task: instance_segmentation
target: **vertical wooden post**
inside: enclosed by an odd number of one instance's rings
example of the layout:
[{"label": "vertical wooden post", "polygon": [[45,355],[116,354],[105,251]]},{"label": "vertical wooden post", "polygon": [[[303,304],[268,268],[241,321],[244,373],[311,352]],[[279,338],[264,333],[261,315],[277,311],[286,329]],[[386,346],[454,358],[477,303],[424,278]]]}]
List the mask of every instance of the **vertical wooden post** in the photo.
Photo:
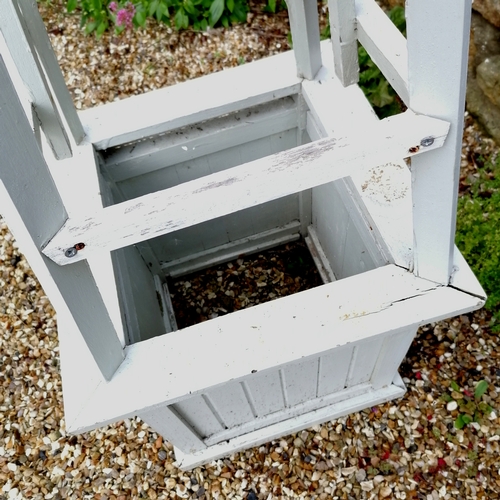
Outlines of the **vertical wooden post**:
[{"label": "vertical wooden post", "polygon": [[44,289],[48,293],[57,312],[72,316],[104,377],[109,380],[124,358],[123,351],[87,262],[78,262],[68,266],[60,267],[44,256],[40,250],[65,222],[67,214],[10,79],[3,61],[0,55],[0,156],[0,211],[4,216]]},{"label": "vertical wooden post", "polygon": [[301,77],[312,80],[322,65],[321,59],[320,44],[319,21],[316,0],[287,0],[292,35],[293,47],[297,65],[297,75]]},{"label": "vertical wooden post", "polygon": [[337,76],[344,87],[358,82],[359,74],[358,56],[356,26],[355,0],[328,0],[329,15],[332,45],[334,57],[335,71]]},{"label": "vertical wooden post", "polygon": [[414,272],[419,276],[444,284],[448,284],[452,269],[458,188],[465,102],[466,79],[471,10],[471,0],[416,0],[407,2],[407,33],[408,43],[410,107],[414,112],[440,118],[451,123],[450,131],[443,147],[412,159],[412,180],[414,243]]},{"label": "vertical wooden post", "polygon": [[22,1],[22,5],[16,0],[0,0],[0,28],[23,81],[28,88],[33,100],[34,110],[46,137],[57,159],[72,157],[71,144],[67,133],[71,133],[75,143],[79,145],[85,134],[60,69],[42,20],[39,14],[35,0]]}]

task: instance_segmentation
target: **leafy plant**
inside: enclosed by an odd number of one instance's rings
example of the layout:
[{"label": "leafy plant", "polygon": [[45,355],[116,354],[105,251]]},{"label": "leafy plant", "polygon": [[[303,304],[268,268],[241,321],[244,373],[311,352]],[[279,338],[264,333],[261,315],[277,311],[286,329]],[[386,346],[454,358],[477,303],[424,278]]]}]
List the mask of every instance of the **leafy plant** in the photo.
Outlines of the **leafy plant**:
[{"label": "leafy plant", "polygon": [[[481,399],[488,389],[488,382],[482,380],[477,383],[473,394],[465,390],[461,391],[460,388],[456,382],[451,382],[451,388],[457,393],[461,392],[464,396],[456,400],[459,408],[459,414],[455,421],[455,428],[460,429],[473,422],[480,422],[483,417],[491,413],[492,407]],[[451,401],[453,398],[449,397]]]},{"label": "leafy plant", "polygon": [[171,26],[172,20],[176,29],[186,29],[191,26],[195,30],[205,30],[209,27],[220,25],[227,27],[231,24],[245,21],[249,9],[247,0],[140,0],[135,3],[129,1],[123,2],[118,2],[106,0],[67,0],[67,12],[81,11],[81,24],[87,34],[94,33],[98,38],[111,26],[115,25],[115,30],[118,34],[127,28],[144,26],[149,17]]},{"label": "leafy plant", "polygon": [[111,13],[108,8],[109,0],[68,0],[66,6],[68,13],[73,13],[78,7],[81,12],[81,27],[85,27],[85,33],[88,34],[95,32],[96,36],[99,37],[107,30],[110,25],[110,22],[113,18]]},{"label": "leafy plant", "polygon": [[285,1],[286,0],[267,0],[267,2],[265,6],[261,9],[265,12],[274,13],[287,9],[287,5]]},{"label": "leafy plant", "polygon": [[478,169],[477,176],[469,179],[468,192],[459,198],[457,216],[456,243],[476,275],[488,295],[485,308],[492,313],[492,326],[494,331],[500,331],[500,190],[500,156],[494,161],[488,161]]}]

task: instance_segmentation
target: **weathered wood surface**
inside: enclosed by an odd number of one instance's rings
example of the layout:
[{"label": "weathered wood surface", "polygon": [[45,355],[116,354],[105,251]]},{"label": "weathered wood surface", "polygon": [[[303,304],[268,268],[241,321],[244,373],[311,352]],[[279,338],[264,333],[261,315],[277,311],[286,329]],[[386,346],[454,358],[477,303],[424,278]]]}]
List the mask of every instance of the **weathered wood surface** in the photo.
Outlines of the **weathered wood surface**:
[{"label": "weathered wood surface", "polygon": [[355,0],[329,0],[328,4],[332,45],[335,68],[335,73],[344,87],[357,83],[359,78],[358,49],[357,42],[356,23]]},{"label": "weathered wood surface", "polygon": [[[338,281],[252,308],[240,311],[130,346],[125,349],[126,358],[110,382],[98,387],[82,411],[67,411],[67,427],[72,432],[80,432],[165,404],[172,404],[185,399],[188,394],[197,395],[231,381],[238,382],[252,377],[254,369],[261,373],[313,356],[324,355],[335,349],[382,335],[396,334],[406,329],[481,307],[484,300],[452,288],[436,285],[394,265],[389,265],[368,272]],[[308,332],[308,343],[303,342],[304,332]],[[231,356],[227,355],[231,345]]]},{"label": "weathered wood surface", "polygon": [[[85,258],[95,252],[112,250],[133,244],[288,195],[347,176],[354,170],[383,164],[397,158],[412,156],[442,146],[448,130],[448,124],[441,120],[405,113],[382,121],[376,126],[360,131],[360,138],[328,138],[255,161],[136,199],[105,208],[99,213],[80,219],[69,219],[44,249],[44,254],[59,264],[70,264]],[[71,258],[65,257],[65,251],[82,242],[86,247]],[[420,146],[421,140],[428,136],[433,136],[433,143],[427,147]]]},{"label": "weathered wood surface", "polygon": [[409,66],[410,107],[414,112],[440,118],[451,123],[450,134],[442,150],[433,152],[423,158],[415,158],[412,162],[412,185],[414,249],[414,269],[417,274],[447,285],[452,274],[455,228],[462,139],[471,8],[471,0],[423,0],[409,2],[406,10]]},{"label": "weathered wood surface", "polygon": [[41,254],[40,250],[56,227],[66,219],[67,215],[63,204],[8,75],[3,61],[0,56],[0,148],[2,159],[0,163],[0,210],[46,292],[58,313],[71,315],[104,377],[109,380],[125,356],[87,262],[81,262],[72,269],[58,266]]},{"label": "weathered wood surface", "polygon": [[36,0],[27,0],[20,2],[16,0],[0,0],[0,27],[12,57],[33,101],[34,110],[49,143],[56,157],[60,159],[72,157],[72,146],[67,133],[71,134],[76,144],[80,143],[84,136],[84,131],[67,88],[42,20],[39,15]]},{"label": "weathered wood surface", "polygon": [[[374,0],[355,0],[357,27],[357,36],[359,41],[363,46],[402,100],[407,106],[409,102],[408,79],[408,52],[405,38]],[[429,10],[425,14],[429,16]]]}]

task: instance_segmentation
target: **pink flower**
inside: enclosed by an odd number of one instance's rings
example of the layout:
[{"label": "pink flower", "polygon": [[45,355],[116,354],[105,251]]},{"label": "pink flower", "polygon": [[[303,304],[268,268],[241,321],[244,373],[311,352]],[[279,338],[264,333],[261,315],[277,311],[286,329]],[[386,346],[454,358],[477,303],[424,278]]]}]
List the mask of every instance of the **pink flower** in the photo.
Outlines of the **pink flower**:
[{"label": "pink flower", "polygon": [[115,12],[118,7],[117,3],[114,1],[112,1],[109,5],[109,7],[108,7],[111,12]]},{"label": "pink flower", "polygon": [[132,21],[136,11],[134,5],[129,2],[126,5],[126,7],[119,10],[116,15],[116,26],[124,26],[128,29],[132,29],[133,25]]}]

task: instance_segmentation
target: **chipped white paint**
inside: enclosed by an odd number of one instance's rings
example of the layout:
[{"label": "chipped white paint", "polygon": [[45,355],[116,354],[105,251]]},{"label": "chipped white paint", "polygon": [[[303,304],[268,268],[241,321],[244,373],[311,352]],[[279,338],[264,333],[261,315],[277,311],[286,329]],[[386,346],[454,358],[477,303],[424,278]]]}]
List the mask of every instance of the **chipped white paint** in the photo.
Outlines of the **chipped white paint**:
[{"label": "chipped white paint", "polygon": [[[347,176],[352,170],[364,168],[370,165],[380,165],[397,158],[416,155],[442,146],[448,130],[447,122],[422,116],[406,113],[384,120],[375,126],[360,131],[360,138],[324,139],[192,181],[103,209],[97,214],[74,220],[70,218],[44,249],[44,253],[55,262],[62,265],[78,262],[95,252],[114,250],[228,214]],[[85,247],[71,258],[65,257],[65,250],[83,242]],[[420,146],[421,139],[429,136],[434,138],[433,144],[426,148]]]}]

